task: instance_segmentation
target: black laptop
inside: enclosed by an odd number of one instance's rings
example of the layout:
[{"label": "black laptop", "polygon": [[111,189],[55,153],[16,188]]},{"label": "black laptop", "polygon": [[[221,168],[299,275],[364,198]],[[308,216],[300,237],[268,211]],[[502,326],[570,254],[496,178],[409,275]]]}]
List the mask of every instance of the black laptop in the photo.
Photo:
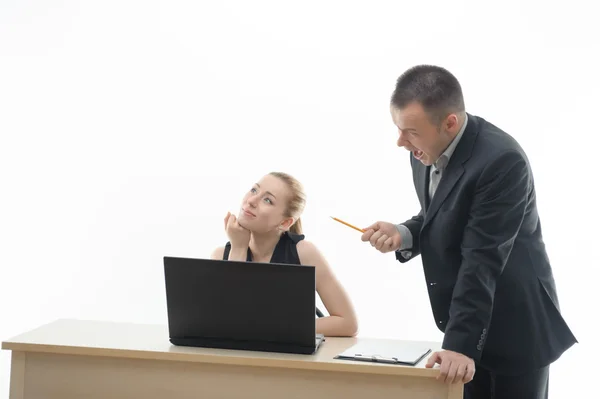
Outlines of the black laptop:
[{"label": "black laptop", "polygon": [[315,309],[315,268],[311,266],[170,257],[164,257],[165,283],[170,341],[173,345],[304,354],[313,354],[325,338],[316,332]]}]

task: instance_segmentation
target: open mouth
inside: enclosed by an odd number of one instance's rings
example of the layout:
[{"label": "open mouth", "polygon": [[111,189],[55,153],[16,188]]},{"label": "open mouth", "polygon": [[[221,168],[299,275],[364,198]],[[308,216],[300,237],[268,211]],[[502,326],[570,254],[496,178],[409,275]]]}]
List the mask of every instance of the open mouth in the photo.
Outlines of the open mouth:
[{"label": "open mouth", "polygon": [[420,160],[424,154],[423,151],[419,150],[413,150],[412,152],[414,157],[418,160]]}]

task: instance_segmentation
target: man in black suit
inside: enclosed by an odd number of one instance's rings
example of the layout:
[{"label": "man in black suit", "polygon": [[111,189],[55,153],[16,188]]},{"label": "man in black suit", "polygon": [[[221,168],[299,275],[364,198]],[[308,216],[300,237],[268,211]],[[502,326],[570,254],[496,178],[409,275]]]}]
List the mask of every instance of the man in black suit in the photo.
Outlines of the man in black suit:
[{"label": "man in black suit", "polygon": [[537,207],[532,171],[525,152],[511,136],[482,118],[466,113],[460,83],[451,73],[441,67],[422,65],[410,69],[400,76],[391,99],[391,114],[399,133],[397,145],[409,150],[414,183],[421,206],[419,214],[398,225],[380,221],[366,228],[362,238],[382,253],[394,251],[401,264],[421,255],[429,296],[436,325],[444,334],[442,351],[434,353],[428,361],[427,368],[440,363],[440,378],[450,383],[465,383],[465,398],[528,399],[547,398],[549,365],[577,341],[561,315],[551,266],[545,250]]}]

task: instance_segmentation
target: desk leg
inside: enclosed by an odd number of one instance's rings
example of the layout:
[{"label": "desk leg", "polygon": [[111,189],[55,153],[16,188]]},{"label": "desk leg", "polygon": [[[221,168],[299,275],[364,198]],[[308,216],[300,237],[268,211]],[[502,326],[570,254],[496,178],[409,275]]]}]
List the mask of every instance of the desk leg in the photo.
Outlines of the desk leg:
[{"label": "desk leg", "polygon": [[449,386],[448,393],[448,399],[463,399],[464,391],[464,385],[462,384],[452,384]]},{"label": "desk leg", "polygon": [[14,351],[11,354],[11,365],[10,384],[9,399],[24,399],[25,377],[25,373],[26,355],[24,352]]}]

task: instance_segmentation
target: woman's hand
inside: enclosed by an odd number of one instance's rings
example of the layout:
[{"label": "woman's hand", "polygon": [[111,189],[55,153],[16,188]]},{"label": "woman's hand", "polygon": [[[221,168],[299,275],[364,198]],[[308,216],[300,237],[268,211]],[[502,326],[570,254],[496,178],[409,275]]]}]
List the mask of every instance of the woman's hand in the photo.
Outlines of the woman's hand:
[{"label": "woman's hand", "polygon": [[225,228],[227,234],[231,245],[231,250],[245,250],[249,247],[249,243],[251,234],[250,231],[240,225],[237,220],[236,216],[228,212],[224,220]]}]

